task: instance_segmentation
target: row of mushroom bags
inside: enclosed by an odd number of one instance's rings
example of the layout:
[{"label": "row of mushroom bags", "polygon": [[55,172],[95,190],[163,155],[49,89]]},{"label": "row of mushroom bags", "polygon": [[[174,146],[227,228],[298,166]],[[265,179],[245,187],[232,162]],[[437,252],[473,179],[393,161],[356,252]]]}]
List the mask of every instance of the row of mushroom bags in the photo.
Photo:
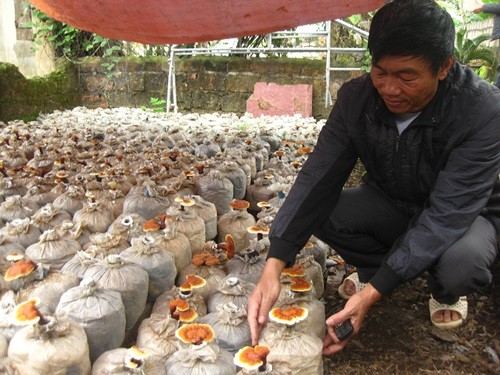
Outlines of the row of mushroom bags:
[{"label": "row of mushroom bags", "polygon": [[163,114],[128,108],[92,109],[81,107],[40,116],[36,121],[0,123],[0,267],[4,277],[0,279],[0,372],[27,374],[220,374],[322,374],[321,347],[325,332],[325,306],[320,300],[324,290],[325,262],[331,248],[313,236],[298,255],[296,263],[281,273],[282,289],[257,346],[252,346],[247,316],[248,299],[263,270],[269,245],[268,233],[273,220],[315,142],[323,122],[298,116],[254,118],[250,115],[218,114]]}]

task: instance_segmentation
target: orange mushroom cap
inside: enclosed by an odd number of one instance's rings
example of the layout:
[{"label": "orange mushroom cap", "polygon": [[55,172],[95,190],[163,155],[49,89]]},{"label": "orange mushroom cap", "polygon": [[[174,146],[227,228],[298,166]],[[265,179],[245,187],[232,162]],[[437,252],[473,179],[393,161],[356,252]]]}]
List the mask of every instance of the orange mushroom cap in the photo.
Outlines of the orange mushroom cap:
[{"label": "orange mushroom cap", "polygon": [[184,323],[190,323],[194,321],[198,316],[197,312],[193,309],[187,309],[189,310],[179,312],[179,320]]},{"label": "orange mushroom cap", "polygon": [[206,285],[206,280],[203,278],[197,275],[193,274],[190,274],[186,276],[187,280],[192,288],[200,288]]},{"label": "orange mushroom cap", "polygon": [[255,347],[246,346],[241,349],[235,354],[234,361],[235,365],[248,370],[255,370],[265,365],[267,356],[270,352],[269,347],[256,345]]},{"label": "orange mushroom cap", "polygon": [[182,292],[189,292],[193,289],[189,281],[187,281],[185,282],[179,286],[179,290]]},{"label": "orange mushroom cap", "polygon": [[36,268],[36,264],[32,260],[28,259],[21,259],[18,260],[8,268],[4,276],[5,281],[12,281],[17,279],[28,275]]},{"label": "orange mushroom cap", "polygon": [[269,313],[269,319],[275,322],[288,325],[293,325],[302,321],[306,319],[308,315],[308,310],[305,308],[297,306],[290,306],[285,308],[273,308]]},{"label": "orange mushroom cap", "polygon": [[311,290],[312,289],[312,285],[310,282],[303,278],[299,277],[293,277],[291,281],[292,281],[292,283],[290,289],[295,292],[306,292]]},{"label": "orange mushroom cap", "polygon": [[38,304],[38,300],[34,299],[29,300],[24,302],[20,304],[15,308],[14,313],[14,318],[16,323],[21,325],[30,324],[34,324],[39,322],[41,318],[40,312],[36,306]]},{"label": "orange mushroom cap", "polygon": [[245,210],[249,208],[250,207],[250,203],[248,201],[240,199],[236,199],[229,204],[233,209],[240,210]]},{"label": "orange mushroom cap", "polygon": [[191,323],[193,324],[187,324],[177,329],[175,333],[176,337],[183,342],[187,344],[193,344],[198,345],[204,342],[211,342],[215,338],[215,334],[211,326],[207,324]]},{"label": "orange mushroom cap", "polygon": [[174,315],[175,311],[180,311],[178,312],[186,311],[190,308],[189,303],[189,302],[183,299],[175,299],[169,302],[169,309],[172,316]]},{"label": "orange mushroom cap", "polygon": [[293,277],[302,277],[306,275],[306,273],[302,265],[298,264],[297,264],[292,267],[283,269],[282,274],[287,275]]}]

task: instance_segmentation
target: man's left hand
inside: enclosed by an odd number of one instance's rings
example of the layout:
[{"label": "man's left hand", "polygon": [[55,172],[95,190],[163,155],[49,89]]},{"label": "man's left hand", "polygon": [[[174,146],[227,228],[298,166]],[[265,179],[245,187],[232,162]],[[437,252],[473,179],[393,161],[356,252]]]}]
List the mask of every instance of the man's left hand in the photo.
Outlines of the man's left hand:
[{"label": "man's left hand", "polygon": [[[323,341],[323,355],[328,355],[340,352],[345,347],[352,337],[358,333],[367,314],[372,305],[381,298],[382,295],[369,283],[363,290],[353,295],[346,303],[343,309],[337,313],[331,316],[326,320],[327,330],[327,335]],[[353,334],[347,339],[343,341],[340,341],[334,331],[334,326],[342,323],[350,318],[354,330]]]}]

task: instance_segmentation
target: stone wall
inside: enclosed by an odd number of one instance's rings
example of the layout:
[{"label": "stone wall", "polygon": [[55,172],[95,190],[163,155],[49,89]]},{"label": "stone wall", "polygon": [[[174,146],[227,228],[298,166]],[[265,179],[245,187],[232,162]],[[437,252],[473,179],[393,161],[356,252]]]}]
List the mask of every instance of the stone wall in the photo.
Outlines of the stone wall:
[{"label": "stone wall", "polygon": [[[320,60],[302,59],[293,59],[263,58],[248,59],[240,57],[204,57],[178,58],[175,62],[178,111],[183,112],[234,112],[241,115],[246,111],[246,101],[252,93],[256,82],[271,82],[279,84],[309,84],[313,86],[313,116],[317,118],[326,118],[331,108],[325,108],[325,62]],[[102,66],[102,61],[96,58],[78,65],[79,83],[82,96],[82,104],[88,107],[147,106],[151,97],[165,98],[167,93],[168,63],[165,58],[135,59],[125,59],[116,64],[115,69],[111,71]],[[334,98],[337,91],[341,84],[360,72],[334,72],[330,88]]]},{"label": "stone wall", "polygon": [[45,113],[72,108],[81,105],[80,92],[79,93],[77,72],[73,64],[62,64],[59,69],[48,75],[41,77],[36,77],[28,79],[23,75],[15,65],[7,63],[0,63],[0,121],[8,121],[16,119],[21,119],[26,121],[36,119],[41,113]]}]

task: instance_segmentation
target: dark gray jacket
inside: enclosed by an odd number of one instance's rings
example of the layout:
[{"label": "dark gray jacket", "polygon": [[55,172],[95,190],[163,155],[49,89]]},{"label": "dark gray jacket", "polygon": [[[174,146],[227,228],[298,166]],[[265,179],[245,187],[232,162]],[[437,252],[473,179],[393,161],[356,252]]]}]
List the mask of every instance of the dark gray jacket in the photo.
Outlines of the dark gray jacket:
[{"label": "dark gray jacket", "polygon": [[358,157],[366,167],[365,182],[381,190],[403,210],[416,216],[400,243],[395,244],[390,254],[370,282],[383,294],[389,294],[400,284],[416,277],[433,265],[443,252],[465,233],[474,220],[481,214],[496,222],[497,232],[500,226],[500,91],[479,78],[470,68],[455,63],[447,78],[440,83],[436,95],[415,120],[399,135],[395,122],[373,86],[369,75],[365,75],[343,85],[327,122],[320,133],[317,144],[298,176],[296,181],[275,219],[270,232],[271,247],[269,256],[293,263],[296,255],[318,226],[326,220],[334,209],[341,191]]},{"label": "dark gray jacket", "polygon": [[500,39],[500,3],[495,4],[491,3],[487,3],[489,4],[484,4],[483,3],[482,12],[486,13],[495,14],[493,29],[491,37],[492,40]]}]

